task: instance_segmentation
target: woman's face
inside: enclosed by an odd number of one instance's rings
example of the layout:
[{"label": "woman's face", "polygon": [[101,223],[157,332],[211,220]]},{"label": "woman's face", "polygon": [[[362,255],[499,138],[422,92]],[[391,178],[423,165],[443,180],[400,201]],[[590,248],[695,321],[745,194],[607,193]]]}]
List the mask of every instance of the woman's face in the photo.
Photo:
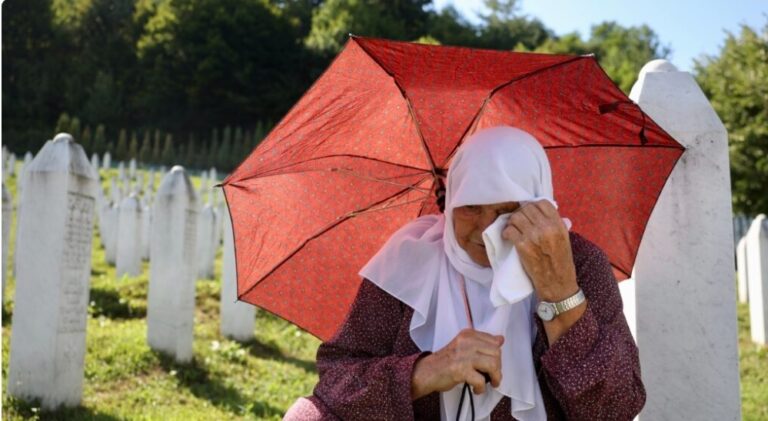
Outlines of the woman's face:
[{"label": "woman's face", "polygon": [[502,203],[487,205],[471,205],[459,207],[453,209],[453,221],[455,236],[459,245],[463,248],[475,263],[485,267],[490,267],[490,262],[488,258],[482,236],[483,231],[495,221],[498,216],[507,213],[511,213],[519,208],[519,202],[506,202]]}]

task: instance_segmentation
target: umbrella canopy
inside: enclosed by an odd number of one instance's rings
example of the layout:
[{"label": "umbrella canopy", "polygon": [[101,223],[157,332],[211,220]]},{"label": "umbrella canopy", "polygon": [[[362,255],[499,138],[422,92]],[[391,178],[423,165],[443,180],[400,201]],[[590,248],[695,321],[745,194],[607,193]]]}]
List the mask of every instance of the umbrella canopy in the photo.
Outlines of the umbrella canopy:
[{"label": "umbrella canopy", "polygon": [[239,299],[273,312],[323,339],[329,338],[343,321],[361,281],[357,273],[396,229],[418,216],[438,212],[434,193],[458,146],[477,129],[507,124],[528,131],[541,142],[551,162],[555,195],[562,215],[573,220],[573,229],[605,250],[619,280],[629,277],[645,226],[664,184],[684,148],[659,127],[610,80],[592,56],[534,54],[427,45],[357,37],[352,37],[333,63],[245,161],[222,182],[234,229]]}]

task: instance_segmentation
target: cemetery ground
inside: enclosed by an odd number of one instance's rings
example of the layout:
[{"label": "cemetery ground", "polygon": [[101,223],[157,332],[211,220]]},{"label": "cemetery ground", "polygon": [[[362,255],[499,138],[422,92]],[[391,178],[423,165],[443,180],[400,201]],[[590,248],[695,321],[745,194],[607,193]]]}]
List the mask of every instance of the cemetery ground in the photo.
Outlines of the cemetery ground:
[{"label": "cemetery ground", "polygon": [[[149,263],[144,261],[141,276],[116,280],[115,268],[106,264],[98,230],[94,230],[89,313],[88,318],[83,399],[81,406],[48,412],[41,410],[38,402],[27,402],[3,395],[2,419],[120,420],[279,419],[296,398],[310,393],[317,379],[314,358],[319,341],[296,327],[263,311],[257,312],[255,339],[242,344],[222,337],[219,332],[219,301],[221,270],[221,248],[217,254],[214,279],[201,279],[196,282],[194,357],[191,363],[181,364],[149,349],[146,339],[146,315]],[[750,340],[748,305],[738,304],[738,311],[742,414],[744,420],[768,420],[768,348],[753,345]],[[13,306],[14,281],[9,271],[2,314],[2,375],[4,388],[8,367]],[[110,177],[117,170],[101,170],[105,191]],[[15,176],[5,182],[16,200]],[[14,228],[10,240],[9,261],[13,261]],[[194,184],[199,187],[200,179],[193,177]]]}]

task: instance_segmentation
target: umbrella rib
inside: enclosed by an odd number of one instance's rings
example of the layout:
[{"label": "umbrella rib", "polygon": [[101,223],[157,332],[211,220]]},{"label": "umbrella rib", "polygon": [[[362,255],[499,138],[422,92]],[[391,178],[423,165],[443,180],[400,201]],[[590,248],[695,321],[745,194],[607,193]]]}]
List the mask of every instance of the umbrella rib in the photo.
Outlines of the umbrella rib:
[{"label": "umbrella rib", "polygon": [[[266,178],[291,174],[298,174],[316,172],[337,172],[349,175],[360,179],[392,185],[406,189],[428,193],[431,189],[422,188],[409,184],[398,183],[390,180],[392,179],[413,176],[414,174],[405,175],[391,178],[390,179],[384,178],[379,178],[368,176],[343,168],[333,167],[335,168],[317,169],[311,169],[299,170],[274,174],[261,175],[259,178]],[[229,184],[235,186],[243,185],[239,182]],[[418,183],[417,184],[423,181],[423,179]]]},{"label": "umbrella rib", "polygon": [[577,56],[567,60],[544,67],[517,77],[501,84],[492,89],[471,121],[460,138],[461,140],[455,145],[453,149],[448,155],[448,159],[451,158],[468,134],[472,128],[476,126],[480,116],[481,116],[484,111],[486,106],[497,92],[505,87],[510,85],[513,83],[524,79],[542,72],[550,70],[557,67],[566,65],[579,60],[589,58],[588,56]]},{"label": "umbrella rib", "polygon": [[400,84],[392,72],[373,54],[361,43],[356,43],[391,79],[400,92],[408,107],[409,113],[414,122],[415,127],[429,164],[432,175],[435,180],[439,180],[439,177],[437,173],[436,166],[428,146],[424,138],[422,131],[411,102],[408,97],[404,88]]},{"label": "umbrella rib", "polygon": [[[250,292],[265,279],[273,273],[285,263],[293,256],[304,248],[310,241],[315,239],[343,222],[348,220],[355,216],[352,212],[338,218],[305,240],[290,253],[279,262],[257,282],[250,286],[246,291],[241,294],[238,294],[238,300],[239,300]],[[378,205],[410,191],[406,188],[392,195],[372,204],[365,208],[355,212],[361,213]]]},{"label": "umbrella rib", "polygon": [[552,149],[575,148],[582,148],[603,147],[618,148],[616,147],[633,148],[656,148],[671,149],[684,150],[687,148],[673,145],[655,145],[625,144],[616,144],[608,143],[606,144],[591,144],[569,145],[563,145],[543,146],[544,149]]},{"label": "umbrella rib", "polygon": [[293,163],[259,173],[254,174],[248,177],[236,181],[241,182],[256,178],[266,177],[276,175],[288,174],[301,171],[286,172],[277,174],[270,174],[270,173],[279,171],[294,166],[328,158],[339,158],[343,157],[352,158],[357,158],[394,166],[406,169],[425,172],[429,170],[411,166],[360,155],[350,154],[333,154],[329,155],[325,155],[304,160]]}]

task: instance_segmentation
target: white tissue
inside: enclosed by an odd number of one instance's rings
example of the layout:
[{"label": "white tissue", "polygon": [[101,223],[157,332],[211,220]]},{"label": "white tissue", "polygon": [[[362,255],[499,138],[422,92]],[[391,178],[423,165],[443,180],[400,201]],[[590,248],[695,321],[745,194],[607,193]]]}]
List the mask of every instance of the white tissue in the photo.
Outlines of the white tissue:
[{"label": "white tissue", "polygon": [[[482,234],[486,249],[494,275],[490,291],[490,300],[495,307],[518,302],[529,296],[534,290],[530,279],[523,267],[518,254],[512,243],[502,238],[502,233],[512,213],[499,216]],[[562,218],[566,227],[569,231],[572,224],[568,218]]]}]

